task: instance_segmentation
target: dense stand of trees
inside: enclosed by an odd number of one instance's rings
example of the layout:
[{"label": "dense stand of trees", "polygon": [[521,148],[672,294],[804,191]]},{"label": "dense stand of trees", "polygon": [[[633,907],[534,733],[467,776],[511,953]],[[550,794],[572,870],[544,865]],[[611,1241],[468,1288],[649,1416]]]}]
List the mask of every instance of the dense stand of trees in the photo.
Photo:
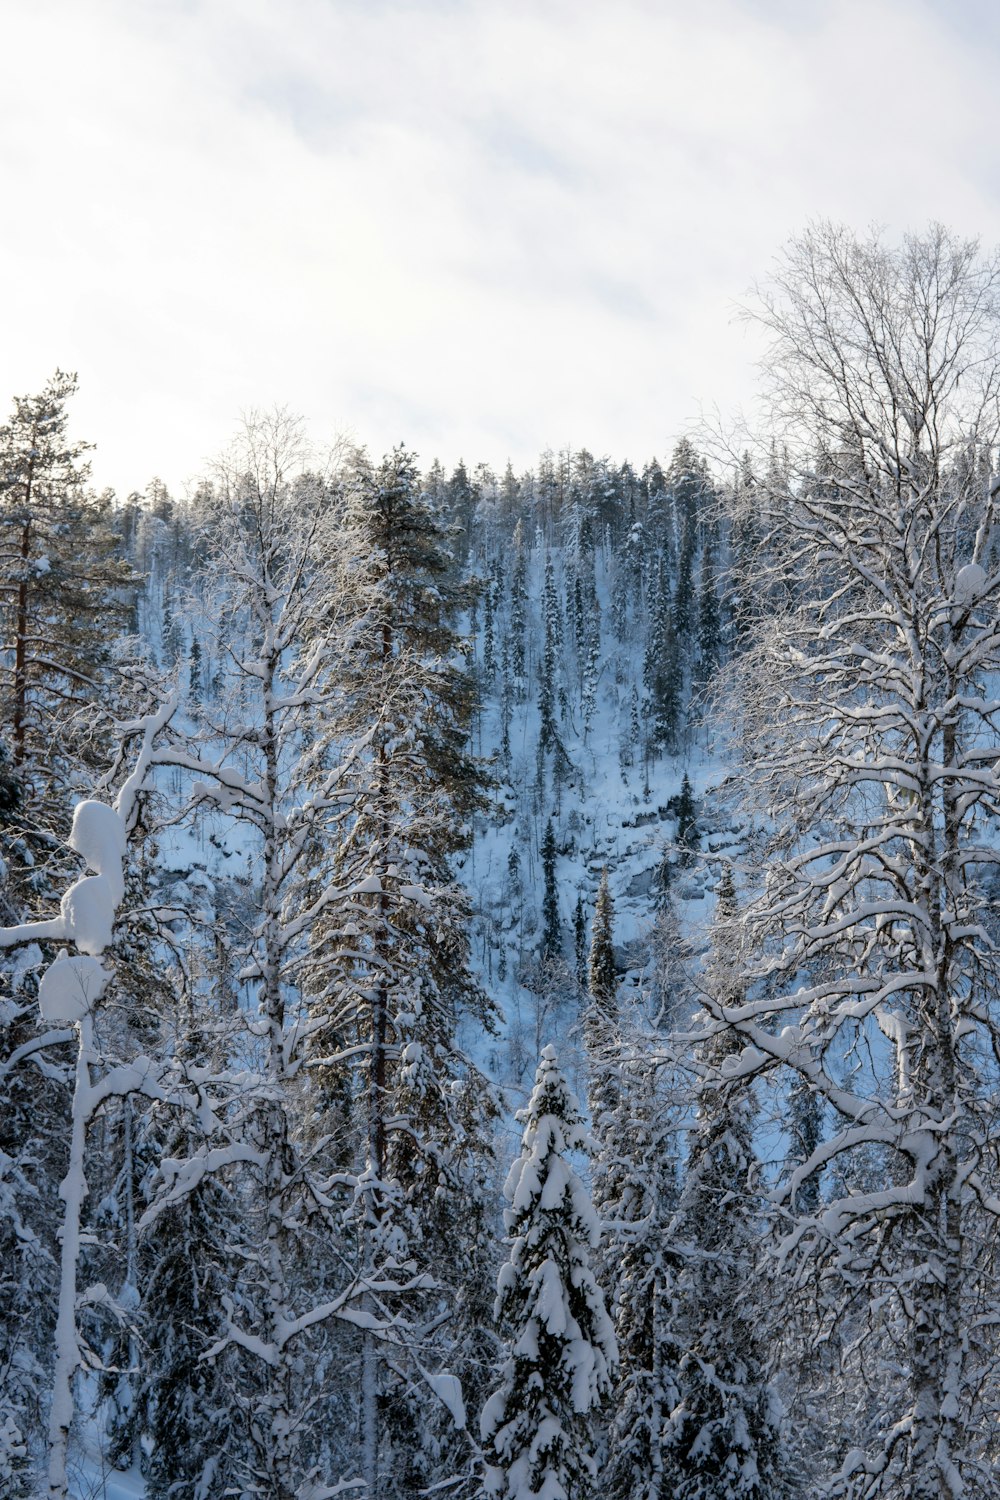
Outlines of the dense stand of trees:
[{"label": "dense stand of trees", "polygon": [[252,415],[216,470],[182,503],[156,481],[123,504],[90,491],[83,444],[70,440],[73,378],[59,372],[0,429],[0,954],[0,1490],[62,1498],[85,1446],[141,1473],[155,1500],[233,1495],[316,1500],[338,1494],[628,1500],[926,1500],[996,1493],[1000,1383],[997,1151],[1000,580],[1000,269],[939,228],[891,246],[820,225],[792,244],[752,312],[771,333],[769,428],[710,465],[690,440],[640,470],[583,452],[546,455],[524,476],[344,450],[320,462],[287,412]]}]

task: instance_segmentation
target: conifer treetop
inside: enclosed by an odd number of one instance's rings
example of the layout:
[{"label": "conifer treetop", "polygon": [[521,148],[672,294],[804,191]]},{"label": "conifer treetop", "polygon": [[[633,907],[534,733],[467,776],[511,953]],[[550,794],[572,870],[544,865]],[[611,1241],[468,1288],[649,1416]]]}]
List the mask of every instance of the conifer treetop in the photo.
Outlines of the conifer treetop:
[{"label": "conifer treetop", "polygon": [[596,1469],[590,1414],[609,1390],[618,1358],[615,1337],[590,1261],[599,1236],[599,1221],[584,1186],[563,1153],[589,1147],[580,1109],[559,1067],[555,1048],[549,1045],[543,1050],[529,1103],[517,1116],[524,1125],[521,1154],[509,1173],[504,1191],[510,1205],[505,1216],[512,1252],[499,1277],[496,1313],[509,1339],[509,1355],[502,1369],[500,1387],[485,1404],[481,1426],[486,1456],[483,1495],[508,1500],[581,1500],[590,1493]]},{"label": "conifer treetop", "polygon": [[588,989],[592,1002],[606,1013],[613,1009],[617,988],[617,976],[614,959],[613,942],[614,907],[609,885],[608,869],[605,865],[602,871],[592,927],[591,944],[588,966]]}]

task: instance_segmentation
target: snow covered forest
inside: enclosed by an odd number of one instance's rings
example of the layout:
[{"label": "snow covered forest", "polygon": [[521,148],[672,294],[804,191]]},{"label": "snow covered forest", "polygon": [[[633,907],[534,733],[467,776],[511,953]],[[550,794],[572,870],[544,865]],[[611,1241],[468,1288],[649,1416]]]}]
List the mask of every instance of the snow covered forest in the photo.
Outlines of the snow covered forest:
[{"label": "snow covered forest", "polygon": [[1000,1094],[1000,262],[936,226],[897,245],[821,223],[790,243],[749,312],[771,337],[760,426],[676,436],[658,458],[547,451],[531,472],[423,461],[405,448],[320,452],[287,410],[255,411],[190,492],[94,493],[74,419],[75,377],[59,371],[0,426],[0,1486],[3,1497],[535,1500],[985,1500],[1000,1493]]}]

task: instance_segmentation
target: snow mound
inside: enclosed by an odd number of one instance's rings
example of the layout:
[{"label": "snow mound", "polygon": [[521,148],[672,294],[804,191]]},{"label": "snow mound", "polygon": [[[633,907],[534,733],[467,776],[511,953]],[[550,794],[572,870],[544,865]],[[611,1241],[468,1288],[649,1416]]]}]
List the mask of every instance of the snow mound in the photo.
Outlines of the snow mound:
[{"label": "snow mound", "polygon": [[97,956],[111,943],[116,906],[111,881],[105,873],[83,877],[66,891],[61,902],[63,936],[73,941],[82,953]]},{"label": "snow mound", "polygon": [[103,995],[111,977],[96,958],[80,955],[69,957],[64,952],[42,975],[39,985],[38,1003],[42,1017],[46,1022],[57,1024],[72,1024],[82,1019]]},{"label": "snow mound", "polygon": [[83,857],[89,869],[107,878],[110,883],[115,904],[121,901],[124,895],[124,881],[121,867],[127,851],[126,832],[121,817],[112,807],[94,800],[85,800],[76,805],[69,841],[69,846]]},{"label": "snow mound", "polygon": [[970,563],[959,569],[955,579],[954,597],[958,601],[969,601],[978,597],[983,592],[987,582],[987,575],[985,570],[979,563]]},{"label": "snow mound", "polygon": [[467,1418],[460,1379],[448,1371],[431,1372],[418,1364],[419,1373],[450,1414],[456,1430],[465,1430]]}]

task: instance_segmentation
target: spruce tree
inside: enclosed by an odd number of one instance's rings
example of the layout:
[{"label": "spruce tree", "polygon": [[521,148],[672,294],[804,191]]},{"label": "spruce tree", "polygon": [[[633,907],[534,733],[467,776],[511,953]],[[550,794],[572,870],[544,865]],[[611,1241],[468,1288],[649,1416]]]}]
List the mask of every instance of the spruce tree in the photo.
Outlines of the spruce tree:
[{"label": "spruce tree", "polygon": [[574,911],[574,953],[577,978],[581,985],[586,984],[587,972],[587,926],[585,909],[582,895],[579,894]]},{"label": "spruce tree", "polygon": [[564,686],[559,668],[560,648],[563,641],[563,629],[551,557],[546,557],[543,602],[544,637],[544,653],[539,688],[539,710],[540,714],[539,745],[540,756],[552,751],[556,756],[557,773],[565,757],[556,721],[556,704],[564,704]]},{"label": "spruce tree", "polygon": [[651,624],[644,660],[643,678],[649,696],[650,716],[649,744],[655,752],[676,750],[680,728],[682,692],[684,678],[677,631],[673,616],[665,556],[661,553],[656,570]]},{"label": "spruce tree", "polygon": [[702,683],[707,682],[720,665],[722,645],[720,604],[717,591],[714,549],[707,541],[702,553],[698,606],[698,675]]},{"label": "spruce tree", "polygon": [[679,1127],[675,1088],[673,1100],[665,1069],[647,1054],[662,1047],[664,1037],[634,1037],[619,1070],[616,1098],[603,1120],[595,1163],[595,1179],[601,1183],[603,1214],[610,1224],[601,1264],[601,1277],[612,1309],[620,1357],[620,1376],[610,1417],[601,1489],[612,1500],[672,1500],[667,1457],[667,1437],[671,1416],[679,1401],[678,1372],[681,1352],[675,1327],[677,1274],[681,1261],[670,1239],[670,1226],[678,1204],[677,1134]]},{"label": "spruce tree", "polygon": [[614,1014],[617,989],[617,977],[613,945],[613,902],[609,887],[608,867],[603,866],[591,932],[591,940],[587,974],[589,995],[592,1007],[609,1018]]},{"label": "spruce tree", "polygon": [[[602,871],[591,930],[591,939],[587,971],[588,999],[584,1017],[583,1033],[588,1065],[588,1105],[593,1133],[600,1148],[608,1124],[608,1116],[618,1099],[619,1013],[617,999],[618,985],[613,946],[613,906],[606,865]],[[594,1200],[601,1212],[610,1190],[600,1166],[601,1150],[594,1173]]]},{"label": "spruce tree", "polygon": [[557,853],[555,836],[552,820],[548,819],[541,847],[543,876],[542,927],[541,954],[543,959],[558,959],[562,952],[562,934],[556,878],[556,859]]},{"label": "spruce tree", "polygon": [[596,1477],[594,1422],[597,1408],[610,1391],[617,1360],[615,1336],[591,1263],[599,1238],[599,1223],[587,1193],[567,1157],[588,1147],[578,1106],[558,1065],[555,1049],[548,1045],[542,1054],[529,1104],[517,1116],[524,1125],[521,1154],[511,1169],[504,1190],[510,1206],[504,1216],[512,1250],[499,1278],[496,1311],[509,1349],[498,1387],[483,1409],[481,1427],[486,1467],[481,1495],[492,1500],[526,1500],[531,1495],[554,1500],[588,1500]]},{"label": "spruce tree", "polygon": [[740,999],[738,913],[732,874],[726,869],[718,888],[711,960],[706,975],[708,1036],[700,1046],[696,1120],[691,1132],[686,1175],[670,1241],[683,1266],[678,1275],[675,1333],[681,1348],[676,1374],[678,1397],[665,1432],[669,1494],[677,1500],[773,1500],[787,1491],[777,1399],[770,1385],[757,1320],[756,1260],[760,1242],[750,1183],[756,1164],[753,1142],[754,1100],[750,1086],[727,1078],[726,1062],[740,1050],[739,1038],[725,1028],[724,1011]]},{"label": "spruce tree", "polygon": [[522,520],[518,519],[513,533],[512,544],[515,558],[511,586],[510,625],[512,671],[522,692],[526,671],[525,637],[527,602],[527,569]]},{"label": "spruce tree", "polygon": [[677,832],[677,844],[680,850],[679,862],[682,867],[690,866],[694,861],[694,856],[699,847],[700,837],[697,824],[697,816],[693,791],[688,775],[685,771],[676,804]]},{"label": "spruce tree", "polygon": [[[244,1215],[241,1203],[223,1173],[208,1173],[187,1193],[171,1198],[172,1179],[154,1177],[148,1186],[149,1205],[144,1216],[143,1256],[147,1266],[139,1312],[143,1347],[143,1376],[136,1401],[139,1425],[151,1447],[145,1483],[150,1500],[174,1500],[175,1496],[223,1493],[249,1468],[250,1435],[246,1413],[236,1391],[263,1393],[253,1365],[233,1347],[212,1353],[225,1332],[224,1302],[242,1296],[240,1266],[249,1251],[241,1232]],[[190,1159],[207,1149],[192,1117],[164,1108],[155,1112],[148,1128],[160,1154],[175,1162]]]}]

